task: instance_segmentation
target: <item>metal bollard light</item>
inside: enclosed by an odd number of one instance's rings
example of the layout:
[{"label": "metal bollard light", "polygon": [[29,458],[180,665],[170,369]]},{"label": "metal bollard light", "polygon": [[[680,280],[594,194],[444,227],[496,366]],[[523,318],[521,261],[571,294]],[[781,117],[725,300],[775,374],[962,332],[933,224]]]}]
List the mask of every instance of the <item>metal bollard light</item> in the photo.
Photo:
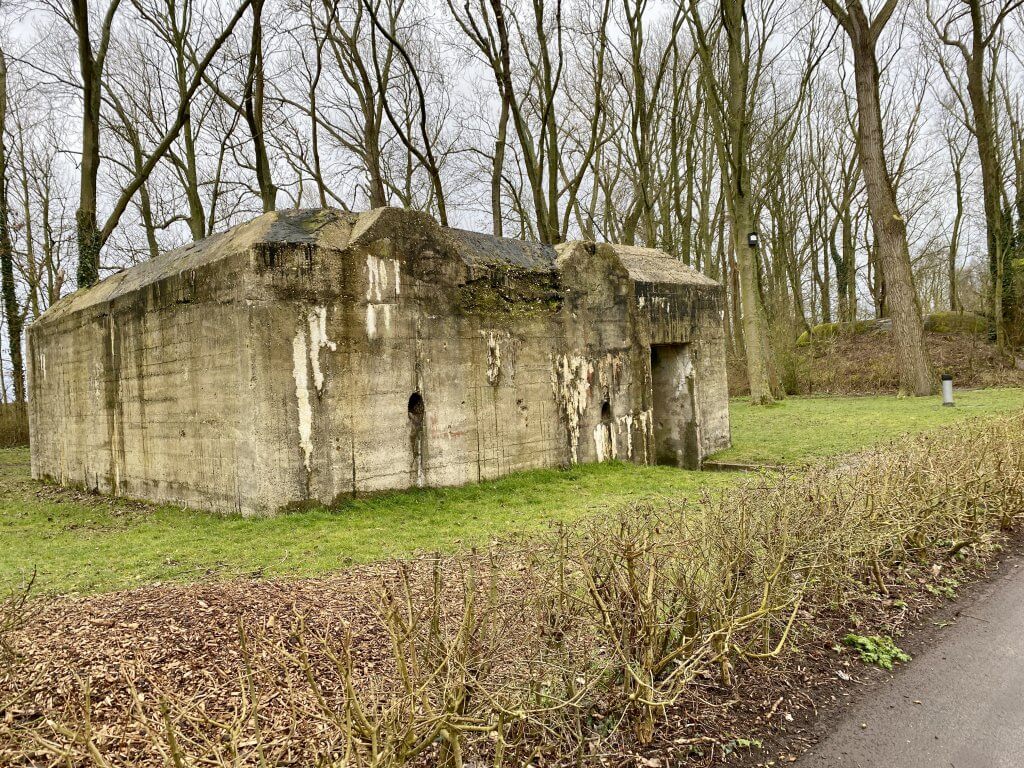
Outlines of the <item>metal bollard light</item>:
[{"label": "metal bollard light", "polygon": [[941,378],[942,384],[943,406],[950,407],[954,407],[953,386],[953,379],[951,375],[947,374],[943,374]]}]

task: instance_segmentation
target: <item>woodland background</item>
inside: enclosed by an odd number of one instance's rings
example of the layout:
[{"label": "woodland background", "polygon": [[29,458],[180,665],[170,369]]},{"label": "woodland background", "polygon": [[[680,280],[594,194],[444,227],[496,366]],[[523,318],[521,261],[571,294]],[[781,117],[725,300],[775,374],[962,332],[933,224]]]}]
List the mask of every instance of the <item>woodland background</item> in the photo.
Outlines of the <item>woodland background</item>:
[{"label": "woodland background", "polygon": [[[115,271],[275,208],[331,206],[353,210],[393,204],[427,211],[447,225],[552,243],[580,238],[659,247],[725,284],[730,355],[747,360],[772,356],[819,323],[885,317],[898,277],[880,269],[882,237],[869,212],[859,124],[855,23],[863,13],[874,49],[882,129],[880,149],[905,230],[918,313],[970,311],[986,316],[991,336],[1007,354],[1021,341],[1019,272],[1024,268],[1024,0],[538,0],[1,0],[0,247],[4,293],[0,391],[4,403],[24,398],[21,330],[62,295]],[[761,246],[747,248],[747,234],[757,231]]]}]

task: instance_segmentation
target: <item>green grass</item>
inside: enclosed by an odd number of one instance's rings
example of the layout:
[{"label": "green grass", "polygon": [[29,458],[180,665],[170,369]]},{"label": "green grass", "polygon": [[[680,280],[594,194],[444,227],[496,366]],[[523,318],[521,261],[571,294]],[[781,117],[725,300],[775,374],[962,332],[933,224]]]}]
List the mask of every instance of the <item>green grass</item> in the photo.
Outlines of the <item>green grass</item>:
[{"label": "green grass", "polygon": [[42,592],[93,592],[125,588],[158,581],[188,581],[249,576],[314,576],[353,564],[409,554],[417,550],[444,551],[486,542],[492,538],[536,531],[554,521],[568,521],[635,500],[665,496],[695,496],[702,487],[724,487],[730,476],[614,463],[520,473],[500,480],[461,488],[416,490],[350,501],[336,508],[297,512],[266,518],[225,517],[168,507],[151,507],[77,493],[75,502],[62,500],[63,492],[47,488],[40,496],[29,479],[27,449],[0,450],[0,585],[21,579],[36,569],[36,583]]},{"label": "green grass", "polygon": [[733,447],[715,455],[714,459],[726,462],[765,464],[798,464],[851,452],[889,441],[902,435],[942,426],[966,418],[1024,408],[1024,389],[991,389],[985,390],[960,391],[955,394],[956,408],[944,408],[939,398],[898,398],[893,396],[788,398],[769,408],[751,406],[747,400],[736,400],[731,403]]},{"label": "green grass", "polygon": [[[739,477],[728,473],[701,473],[617,463],[521,473],[501,480],[463,488],[410,491],[351,501],[331,510],[323,509],[258,519],[226,517],[67,492],[30,481],[27,449],[0,450],[0,585],[16,583],[36,570],[38,590],[44,593],[85,593],[120,589],[155,582],[221,579],[243,576],[314,576],[353,564],[406,555],[416,551],[448,551],[486,542],[493,538],[533,532],[554,521],[570,521],[644,498],[695,496],[702,488],[725,489]],[[960,392],[957,409],[942,409],[935,401],[882,397],[790,400],[768,409],[755,409],[739,401],[732,403],[734,448],[717,456],[723,460],[771,463],[796,462],[853,451],[874,443],[965,417],[1024,407],[1024,389]]]}]

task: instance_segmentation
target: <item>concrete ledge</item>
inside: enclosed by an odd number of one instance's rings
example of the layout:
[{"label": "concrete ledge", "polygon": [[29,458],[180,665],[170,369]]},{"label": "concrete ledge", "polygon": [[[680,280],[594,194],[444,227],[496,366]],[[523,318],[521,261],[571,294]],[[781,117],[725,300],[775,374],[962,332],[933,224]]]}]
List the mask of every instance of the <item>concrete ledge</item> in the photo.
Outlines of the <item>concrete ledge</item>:
[{"label": "concrete ledge", "polygon": [[785,471],[787,467],[783,465],[761,464],[754,464],[737,462],[715,461],[704,461],[701,466],[702,470],[707,471],[755,472],[766,471],[780,472]]}]

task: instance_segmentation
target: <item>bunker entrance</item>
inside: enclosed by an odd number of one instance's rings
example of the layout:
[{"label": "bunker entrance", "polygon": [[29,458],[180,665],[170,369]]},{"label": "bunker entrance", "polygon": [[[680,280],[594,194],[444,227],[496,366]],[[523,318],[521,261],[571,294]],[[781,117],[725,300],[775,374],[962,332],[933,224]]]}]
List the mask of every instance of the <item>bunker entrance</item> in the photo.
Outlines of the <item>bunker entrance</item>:
[{"label": "bunker entrance", "polygon": [[411,479],[414,484],[422,487],[425,483],[424,438],[425,414],[425,405],[420,392],[413,392],[408,401],[409,437],[411,458],[410,467]]},{"label": "bunker entrance", "polygon": [[699,469],[698,430],[695,401],[695,377],[689,344],[651,345],[652,396],[654,452],[656,463],[692,469]]}]

